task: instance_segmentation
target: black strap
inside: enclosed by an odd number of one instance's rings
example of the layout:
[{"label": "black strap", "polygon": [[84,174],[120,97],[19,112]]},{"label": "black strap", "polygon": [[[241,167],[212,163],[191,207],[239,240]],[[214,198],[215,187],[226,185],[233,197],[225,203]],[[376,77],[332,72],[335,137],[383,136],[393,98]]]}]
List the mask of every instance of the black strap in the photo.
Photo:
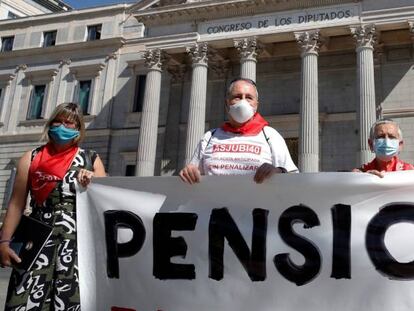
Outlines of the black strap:
[{"label": "black strap", "polygon": [[207,147],[210,143],[213,136],[217,130],[217,128],[211,130],[211,135],[207,143],[205,148],[207,148]]},{"label": "black strap", "polygon": [[88,170],[93,171],[93,165],[96,159],[97,155],[97,153],[93,150],[88,149],[86,150],[85,151],[85,168]]},{"label": "black strap", "polygon": [[266,141],[268,144],[270,148],[271,154],[273,154],[272,151],[271,145],[269,141],[270,139],[266,134],[264,130],[264,129],[263,127],[262,131]]}]

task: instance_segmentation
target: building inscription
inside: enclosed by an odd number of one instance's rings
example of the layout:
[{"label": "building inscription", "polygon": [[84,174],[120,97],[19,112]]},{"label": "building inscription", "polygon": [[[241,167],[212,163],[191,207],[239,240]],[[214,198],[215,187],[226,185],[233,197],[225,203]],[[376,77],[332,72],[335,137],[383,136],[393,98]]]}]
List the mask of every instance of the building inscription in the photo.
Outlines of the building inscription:
[{"label": "building inscription", "polygon": [[301,12],[296,11],[292,12],[287,12],[270,15],[260,16],[256,16],[248,18],[232,19],[224,21],[203,23],[199,28],[200,33],[209,35],[230,33],[235,32],[240,32],[258,29],[290,28],[293,26],[299,26],[304,25],[309,26],[313,25],[317,26],[332,22],[347,21],[358,16],[359,7],[354,5],[355,6],[339,7],[316,10],[312,10]]}]

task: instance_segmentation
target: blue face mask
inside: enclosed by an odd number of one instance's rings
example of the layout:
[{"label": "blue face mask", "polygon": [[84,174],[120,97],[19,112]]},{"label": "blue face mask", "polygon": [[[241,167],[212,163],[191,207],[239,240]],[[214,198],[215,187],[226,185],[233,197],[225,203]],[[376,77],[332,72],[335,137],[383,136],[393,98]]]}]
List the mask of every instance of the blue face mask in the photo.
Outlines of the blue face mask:
[{"label": "blue face mask", "polygon": [[399,150],[399,139],[378,138],[374,140],[373,148],[375,153],[377,157],[385,159],[389,159],[398,154]]},{"label": "blue face mask", "polygon": [[78,137],[80,133],[79,132],[79,131],[75,129],[67,128],[62,124],[59,126],[51,126],[48,132],[50,138],[56,143],[62,145],[69,143],[74,139]]}]

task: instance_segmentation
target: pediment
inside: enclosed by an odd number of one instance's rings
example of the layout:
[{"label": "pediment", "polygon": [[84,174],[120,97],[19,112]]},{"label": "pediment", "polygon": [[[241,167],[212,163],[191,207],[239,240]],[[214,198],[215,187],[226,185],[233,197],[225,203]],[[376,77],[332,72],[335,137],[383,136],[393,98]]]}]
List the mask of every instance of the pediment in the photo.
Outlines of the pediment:
[{"label": "pediment", "polygon": [[155,9],[157,8],[170,6],[194,2],[201,2],[206,0],[142,0],[131,6],[130,11],[135,12],[137,12],[149,9]]},{"label": "pediment", "polygon": [[298,0],[151,0],[143,0],[130,7],[129,11],[139,22],[143,23],[147,26],[158,25],[175,24],[179,22],[207,20],[222,18],[251,15],[266,13],[270,11],[274,12],[301,9],[344,4],[349,3],[361,2],[363,0],[312,0],[308,1]]}]

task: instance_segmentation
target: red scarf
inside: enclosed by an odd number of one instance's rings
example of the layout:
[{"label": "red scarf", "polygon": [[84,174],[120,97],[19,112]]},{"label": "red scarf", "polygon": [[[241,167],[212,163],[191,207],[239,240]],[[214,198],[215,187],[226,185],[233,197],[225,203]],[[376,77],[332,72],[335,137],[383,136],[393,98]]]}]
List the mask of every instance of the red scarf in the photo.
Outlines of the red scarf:
[{"label": "red scarf", "polygon": [[414,166],[401,160],[396,156],[394,156],[390,161],[386,162],[379,162],[375,159],[372,161],[362,166],[361,171],[365,172],[369,170],[375,170],[388,172],[395,171],[413,170]]},{"label": "red scarf", "polygon": [[30,190],[37,204],[40,205],[44,202],[52,190],[55,188],[58,181],[62,181],[74,158],[78,151],[78,146],[73,146],[61,152],[57,153],[50,144],[46,144],[36,155],[32,161],[29,170],[29,180]]},{"label": "red scarf", "polygon": [[255,113],[255,115],[250,120],[245,123],[240,127],[236,128],[231,125],[230,122],[226,122],[222,125],[222,129],[225,131],[244,135],[256,135],[260,133],[264,127],[268,125],[268,123],[259,113]]}]

